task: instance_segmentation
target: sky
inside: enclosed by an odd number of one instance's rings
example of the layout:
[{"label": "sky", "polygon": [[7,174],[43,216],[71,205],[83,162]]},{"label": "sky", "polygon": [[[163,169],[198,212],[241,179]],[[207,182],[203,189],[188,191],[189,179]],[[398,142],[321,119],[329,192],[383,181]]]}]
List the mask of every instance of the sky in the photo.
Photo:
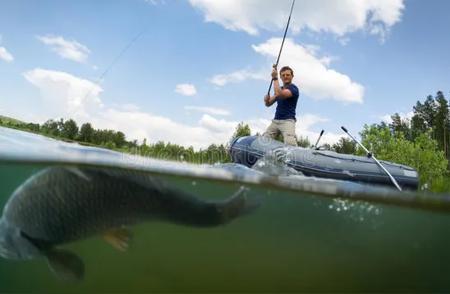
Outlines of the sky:
[{"label": "sky", "polygon": [[[72,118],[80,125],[88,121],[96,128],[106,128],[124,132],[129,140],[163,141],[200,148],[227,142],[240,121],[249,124],[253,133],[262,133],[273,118],[276,106],[264,107],[263,98],[269,86],[271,67],[277,57],[291,4],[291,0],[125,0],[106,1],[32,0],[6,0],[0,2],[0,114],[31,122],[42,123],[49,119]],[[396,112],[405,117],[411,116],[413,104],[440,90],[450,97],[450,17],[450,0],[422,0],[297,0],[279,66],[290,65],[294,70],[294,83],[299,86],[300,96],[297,108],[296,136],[308,137],[314,143],[321,130],[326,130],[322,142],[333,143],[345,134],[339,128],[345,125],[355,136],[365,124],[378,123]]]}]

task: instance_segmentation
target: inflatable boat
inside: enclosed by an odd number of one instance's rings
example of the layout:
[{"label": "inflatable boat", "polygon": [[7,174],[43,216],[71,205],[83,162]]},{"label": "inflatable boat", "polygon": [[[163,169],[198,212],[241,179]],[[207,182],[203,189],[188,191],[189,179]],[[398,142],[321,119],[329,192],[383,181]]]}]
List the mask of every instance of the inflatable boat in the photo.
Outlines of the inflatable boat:
[{"label": "inflatable boat", "polygon": [[[330,151],[311,149],[286,145],[280,142],[261,136],[248,136],[236,138],[231,144],[229,151],[233,162],[242,164],[251,168],[259,158],[269,155],[274,155],[292,168],[306,176],[310,176],[375,184],[393,186],[389,176],[376,163],[372,158],[360,156],[341,154]],[[403,189],[416,190],[419,184],[417,171],[410,167],[385,161],[380,161],[383,166],[389,171]]]}]

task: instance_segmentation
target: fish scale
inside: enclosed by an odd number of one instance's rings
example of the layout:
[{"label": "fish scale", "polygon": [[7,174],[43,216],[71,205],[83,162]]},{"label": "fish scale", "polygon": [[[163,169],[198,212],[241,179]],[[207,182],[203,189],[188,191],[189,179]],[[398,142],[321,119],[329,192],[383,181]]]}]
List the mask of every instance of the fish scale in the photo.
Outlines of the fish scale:
[{"label": "fish scale", "polygon": [[[228,220],[218,207],[226,203],[210,203],[169,187],[151,176],[137,172],[90,168],[77,169],[58,167],[53,167],[40,172],[24,184],[19,193],[12,197],[11,203],[13,207],[7,211],[6,216],[13,224],[22,229],[24,233],[36,239],[58,243],[68,242],[78,239],[116,227],[133,224],[140,221],[158,219],[184,224],[205,225],[215,225]],[[22,217],[25,213],[26,218]]]}]

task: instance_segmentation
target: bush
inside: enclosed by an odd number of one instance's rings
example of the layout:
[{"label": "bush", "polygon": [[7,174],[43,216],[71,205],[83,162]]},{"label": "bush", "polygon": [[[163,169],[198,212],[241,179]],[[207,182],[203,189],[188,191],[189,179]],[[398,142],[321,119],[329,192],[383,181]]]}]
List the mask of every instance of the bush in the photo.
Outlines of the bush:
[{"label": "bush", "polygon": [[[406,140],[404,136],[401,132],[397,132],[394,136],[387,127],[381,128],[373,125],[369,126],[365,125],[361,135],[363,145],[373,152],[375,156],[379,159],[390,161],[410,166],[416,169],[419,174],[420,185],[426,184],[433,191],[439,189],[446,173],[448,162],[445,157],[444,152],[439,150],[437,142],[431,138],[431,133],[423,133],[417,136],[413,142]],[[358,150],[358,154],[364,154],[363,150]]]}]

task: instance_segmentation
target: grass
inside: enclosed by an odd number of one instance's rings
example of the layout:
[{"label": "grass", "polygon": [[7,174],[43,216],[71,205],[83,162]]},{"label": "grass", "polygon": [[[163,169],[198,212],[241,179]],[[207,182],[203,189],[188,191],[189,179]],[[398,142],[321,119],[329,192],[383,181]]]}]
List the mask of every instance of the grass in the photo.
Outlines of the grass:
[{"label": "grass", "polygon": [[431,191],[439,193],[445,193],[443,192],[449,193],[450,191],[450,172],[447,172],[443,177],[438,179],[434,181],[433,182],[431,186]]}]

